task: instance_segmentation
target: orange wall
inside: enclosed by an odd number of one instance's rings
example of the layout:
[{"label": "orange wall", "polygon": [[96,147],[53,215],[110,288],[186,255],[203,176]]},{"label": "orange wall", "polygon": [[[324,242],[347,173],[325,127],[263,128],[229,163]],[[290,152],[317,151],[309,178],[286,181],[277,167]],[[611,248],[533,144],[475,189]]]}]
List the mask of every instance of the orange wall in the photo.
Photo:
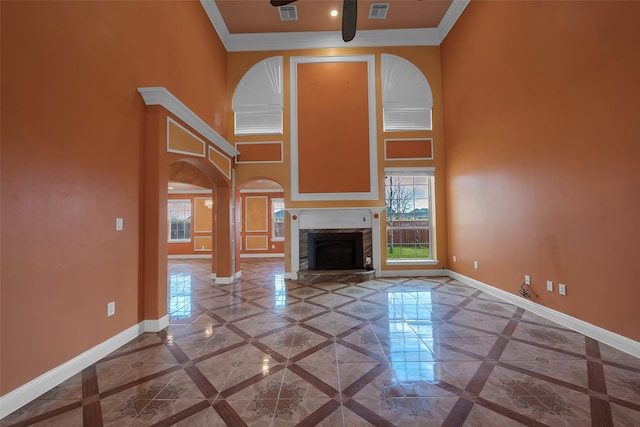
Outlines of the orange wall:
[{"label": "orange wall", "polygon": [[[139,265],[143,246],[141,241],[142,189],[145,128],[145,106],[136,89],[141,86],[164,86],[225,137],[226,133],[226,52],[199,2],[2,2],[1,6],[2,140],[2,269],[0,393],[5,394],[142,320],[138,311],[145,293],[139,289]],[[106,304],[116,300],[116,315],[107,319]],[[115,232],[115,217],[124,217],[124,232]]]},{"label": "orange wall", "polygon": [[[168,194],[168,200],[190,200],[192,209],[191,234],[190,242],[168,242],[168,255],[211,255],[211,249],[205,245],[205,249],[195,250],[196,246],[194,240],[198,238],[212,237],[212,231],[198,231],[201,230],[212,230],[213,224],[212,211],[204,206],[203,199],[212,198],[212,195],[202,194]],[[202,244],[196,247],[201,248]]]},{"label": "orange wall", "polygon": [[[240,201],[242,215],[241,232],[241,254],[245,255],[266,254],[280,254],[284,253],[284,241],[278,240],[272,240],[273,232],[272,199],[283,199],[284,192],[266,193],[257,191],[254,193],[240,193],[241,203]],[[262,243],[266,244],[267,249],[256,249],[265,247]],[[254,247],[250,248],[253,241]]]},{"label": "orange wall", "polygon": [[368,75],[367,62],[336,62],[332,63],[297,63],[298,139],[298,169],[300,193],[368,192],[370,188],[369,143]]},{"label": "orange wall", "polygon": [[[436,46],[425,47],[346,48],[342,49],[316,49],[289,51],[229,52],[228,63],[228,88],[229,110],[235,89],[243,76],[250,68],[260,61],[273,56],[283,56],[284,98],[283,135],[233,136],[233,114],[229,115],[229,141],[234,142],[283,141],[284,163],[238,164],[236,170],[236,182],[242,182],[255,177],[266,177],[279,183],[285,190],[285,203],[288,208],[364,207],[375,206],[384,207],[384,167],[436,167],[437,258],[440,262],[434,266],[386,266],[383,259],[382,270],[402,270],[431,268],[438,269],[447,267],[447,232],[445,208],[446,204],[444,170],[445,163],[444,152],[444,140],[442,120],[443,108],[441,78],[440,48]],[[377,111],[378,175],[379,196],[377,200],[321,201],[291,201],[290,186],[290,108],[289,75],[290,57],[295,56],[333,56],[336,55],[375,55],[377,81],[376,88]],[[434,104],[433,113],[433,131],[407,132],[383,132],[382,121],[382,98],[380,84],[380,60],[383,53],[397,55],[409,61],[422,71],[431,86]],[[433,160],[384,160],[384,138],[433,138]],[[354,153],[335,148],[315,157],[315,161],[326,168],[329,157],[334,158],[339,157],[352,158]],[[290,272],[290,242],[285,241],[285,270]],[[362,174],[362,166],[361,159],[355,162],[357,166],[345,172]],[[349,180],[355,177],[342,178]],[[380,232],[385,237],[385,231]]]},{"label": "orange wall", "polygon": [[[451,269],[515,294],[527,273],[539,297],[533,301],[639,341],[638,304],[640,300],[638,246],[640,239],[640,122],[637,109],[640,104],[639,2],[471,2],[441,47],[446,144],[449,256],[457,255],[457,263],[449,263]],[[546,291],[545,280],[553,280],[557,289],[553,294]],[[567,297],[557,294],[558,281],[567,285]],[[473,260],[480,262],[478,271],[472,268]]]}]

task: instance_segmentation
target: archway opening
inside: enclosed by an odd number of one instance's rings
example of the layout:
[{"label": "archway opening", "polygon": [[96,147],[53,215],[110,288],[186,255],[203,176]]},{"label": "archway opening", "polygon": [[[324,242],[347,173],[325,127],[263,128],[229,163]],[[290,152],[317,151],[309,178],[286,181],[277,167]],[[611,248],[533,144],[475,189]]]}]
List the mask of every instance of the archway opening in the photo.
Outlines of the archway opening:
[{"label": "archway opening", "polygon": [[236,186],[236,205],[238,225],[238,255],[241,260],[264,258],[271,258],[284,260],[285,248],[287,237],[286,233],[284,188],[276,181],[266,177],[251,177]]}]

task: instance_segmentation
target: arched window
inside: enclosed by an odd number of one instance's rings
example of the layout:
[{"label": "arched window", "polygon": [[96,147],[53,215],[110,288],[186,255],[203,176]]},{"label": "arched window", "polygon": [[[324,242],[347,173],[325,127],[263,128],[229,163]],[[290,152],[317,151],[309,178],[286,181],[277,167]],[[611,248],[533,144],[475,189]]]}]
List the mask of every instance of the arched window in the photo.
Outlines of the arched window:
[{"label": "arched window", "polygon": [[235,126],[235,135],[283,134],[282,116],[283,112],[283,76],[282,72],[283,58],[280,56],[268,58],[256,64],[243,76],[234,93],[232,108],[234,112]]},{"label": "arched window", "polygon": [[409,61],[394,55],[382,54],[381,65],[382,79],[383,126],[385,132],[423,130],[432,130],[432,115],[433,101],[431,88],[427,80],[421,71]]}]

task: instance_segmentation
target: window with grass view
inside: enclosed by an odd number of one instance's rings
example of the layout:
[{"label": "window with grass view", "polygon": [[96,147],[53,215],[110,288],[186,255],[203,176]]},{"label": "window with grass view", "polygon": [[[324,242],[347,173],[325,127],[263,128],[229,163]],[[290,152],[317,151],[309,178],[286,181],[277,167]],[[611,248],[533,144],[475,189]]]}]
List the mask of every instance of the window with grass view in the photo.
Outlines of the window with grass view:
[{"label": "window with grass view", "polygon": [[169,200],[167,212],[168,212],[169,242],[189,242],[191,238],[191,200]]},{"label": "window with grass view", "polygon": [[272,218],[273,222],[272,235],[272,241],[284,241],[284,218],[285,214],[284,205],[284,199],[275,199],[275,197],[272,201]]},{"label": "window with grass view", "polygon": [[432,170],[419,171],[385,170],[386,227],[386,238],[387,260],[392,261],[430,260],[434,258],[432,252],[433,219],[432,214],[433,202],[432,198],[434,177]]}]

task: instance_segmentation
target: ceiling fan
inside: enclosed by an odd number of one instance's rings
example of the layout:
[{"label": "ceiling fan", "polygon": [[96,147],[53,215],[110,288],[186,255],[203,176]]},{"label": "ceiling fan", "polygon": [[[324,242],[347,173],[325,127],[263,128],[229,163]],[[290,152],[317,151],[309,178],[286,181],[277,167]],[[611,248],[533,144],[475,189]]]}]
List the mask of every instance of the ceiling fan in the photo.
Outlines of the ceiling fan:
[{"label": "ceiling fan", "polygon": [[[357,20],[357,0],[344,0],[343,3],[342,26],[342,37],[345,42],[349,42],[355,37]],[[270,0],[271,5],[278,7],[287,5],[298,0]]]}]

